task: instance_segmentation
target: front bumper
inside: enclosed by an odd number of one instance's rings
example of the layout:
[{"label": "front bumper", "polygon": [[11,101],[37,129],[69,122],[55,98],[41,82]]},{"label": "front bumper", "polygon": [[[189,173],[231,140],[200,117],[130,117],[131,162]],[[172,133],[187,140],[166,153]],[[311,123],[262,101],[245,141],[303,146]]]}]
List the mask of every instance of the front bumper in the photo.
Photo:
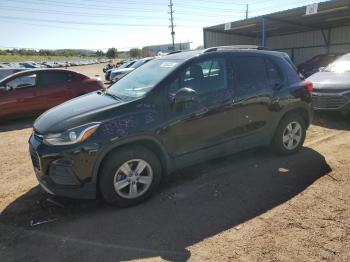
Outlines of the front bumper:
[{"label": "front bumper", "polygon": [[29,151],[36,176],[39,183],[44,190],[49,193],[54,195],[72,198],[78,198],[91,199],[96,198],[96,182],[93,178],[93,167],[96,157],[97,148],[93,149],[92,147],[86,148],[86,146],[71,147],[55,147],[46,145],[36,137],[32,135],[29,140]]},{"label": "front bumper", "polygon": [[350,112],[350,97],[344,94],[348,93],[349,92],[347,91],[348,92],[336,93],[329,93],[313,92],[312,97],[312,101],[313,109],[319,111],[338,111],[344,114],[346,114]]}]

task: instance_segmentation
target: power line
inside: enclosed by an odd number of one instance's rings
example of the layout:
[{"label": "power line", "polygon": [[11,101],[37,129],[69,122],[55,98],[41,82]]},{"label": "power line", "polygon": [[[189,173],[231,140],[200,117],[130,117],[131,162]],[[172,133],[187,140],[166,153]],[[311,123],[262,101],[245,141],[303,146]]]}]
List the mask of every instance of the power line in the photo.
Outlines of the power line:
[{"label": "power line", "polygon": [[[0,16],[0,19],[28,21],[43,22],[49,23],[70,24],[86,25],[105,26],[116,26],[137,27],[165,27],[168,25],[154,24],[139,24],[119,23],[105,23],[89,22],[85,22],[66,20],[56,20],[42,19],[23,17],[22,17]],[[192,25],[194,26],[184,25],[178,25],[179,27],[198,28],[202,28],[202,26],[197,25],[199,26]]]},{"label": "power line", "polygon": [[[119,12],[131,11],[146,12],[154,13],[156,9],[152,8],[150,9],[148,8],[122,7],[122,9],[110,6],[106,6],[88,5],[85,4],[83,5],[75,3],[70,3],[58,1],[51,0],[46,0],[42,3],[42,0],[31,0],[34,1],[39,1],[36,3],[34,2],[33,4],[38,4],[42,5],[44,3],[47,6],[55,7],[55,6],[72,8],[89,9],[96,11],[111,11],[115,10]],[[182,10],[177,13],[189,14],[198,13],[202,14],[217,15],[222,15],[222,12],[226,12],[228,16],[229,15],[231,14],[233,10],[221,11],[223,10],[211,11],[216,9],[211,7],[209,11],[207,7],[205,8],[195,7],[195,10],[188,11],[186,10],[184,11]],[[20,0],[16,0],[16,3],[23,3],[28,4],[28,1]],[[244,13],[244,11],[243,10],[239,11],[235,10],[235,13],[239,12]],[[8,0],[2,0],[5,1],[10,1]]]},{"label": "power line", "polygon": [[[28,13],[27,11],[30,11],[30,14],[35,13],[53,14],[68,15],[76,17],[87,17],[106,18],[114,18],[115,14],[106,13],[102,14],[98,14],[90,12],[69,12],[63,11],[49,10],[32,8],[28,8],[24,7],[20,8],[11,6],[0,6],[1,9],[5,9],[12,10],[17,12],[21,12]],[[157,16],[151,15],[147,16],[133,15],[120,14],[119,13],[118,18],[124,18],[145,19],[166,19],[166,16],[160,17],[162,16]],[[180,20],[187,21],[193,21],[193,19],[180,18],[182,19]],[[213,18],[217,19],[217,16],[210,16],[206,18],[208,18],[215,19]],[[192,15],[192,17],[194,16],[196,15]],[[229,17],[232,18],[232,16]]]},{"label": "power line", "polygon": [[[244,6],[245,6],[245,4],[232,2],[233,1],[224,2],[220,1],[216,1],[213,3],[218,4],[231,5]],[[97,2],[99,3],[106,2],[110,4],[112,4],[116,3],[115,0],[106,1],[106,0],[101,1],[91,0],[83,0],[81,1],[88,2]],[[201,4],[204,3],[210,3],[212,4],[213,2],[209,0],[201,0],[199,1],[184,1],[187,3],[191,3],[200,2]],[[139,2],[131,1],[127,1],[123,2],[123,1],[118,3],[123,4],[130,4],[128,3],[140,4]],[[159,2],[143,1],[142,0],[142,4],[146,3],[152,5],[159,4]],[[176,2],[180,4],[180,2],[178,1]],[[270,0],[266,0],[268,1]]]},{"label": "power line", "polygon": [[51,23],[73,24],[89,25],[108,26],[135,26],[142,27],[140,26],[153,27],[162,27],[166,25],[152,24],[138,24],[118,23],[111,23],[91,22],[85,22],[64,20],[56,20],[42,19],[32,18],[22,17],[18,17],[4,16],[0,15],[0,18],[5,19],[15,20],[30,21],[44,22]]},{"label": "power line", "polygon": [[[46,25],[41,23],[39,24],[34,23],[36,22],[21,22],[15,21],[9,20],[11,21],[2,20],[2,22],[9,23],[14,24],[12,23],[18,24],[30,26],[34,26],[52,28],[67,29],[81,31],[98,32],[112,32],[114,31],[104,30],[98,30],[90,29],[80,28],[65,26],[50,25]],[[2,19],[1,17],[0,20]]]}]

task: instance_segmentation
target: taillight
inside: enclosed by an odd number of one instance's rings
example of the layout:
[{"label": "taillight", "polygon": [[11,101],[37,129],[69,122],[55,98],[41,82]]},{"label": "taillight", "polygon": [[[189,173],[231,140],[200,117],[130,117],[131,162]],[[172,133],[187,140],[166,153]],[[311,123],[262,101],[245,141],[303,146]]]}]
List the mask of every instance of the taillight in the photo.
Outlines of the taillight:
[{"label": "taillight", "polygon": [[310,94],[312,93],[313,89],[313,83],[308,81],[304,81],[304,85],[306,89],[307,89]]}]

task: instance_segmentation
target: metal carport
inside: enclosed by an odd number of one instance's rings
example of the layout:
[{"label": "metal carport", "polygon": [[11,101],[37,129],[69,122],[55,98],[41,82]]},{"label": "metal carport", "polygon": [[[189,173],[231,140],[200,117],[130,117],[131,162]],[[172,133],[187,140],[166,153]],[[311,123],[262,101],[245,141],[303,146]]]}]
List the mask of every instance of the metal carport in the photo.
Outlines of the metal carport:
[{"label": "metal carport", "polygon": [[209,27],[203,29],[204,45],[205,48],[216,46],[241,44],[260,45],[274,50],[278,50],[287,52],[296,64],[300,63],[318,54],[329,53],[343,53],[350,52],[350,0],[335,0],[316,4],[317,6],[317,12],[312,12],[308,14],[306,10],[316,6],[306,6],[266,15]]}]

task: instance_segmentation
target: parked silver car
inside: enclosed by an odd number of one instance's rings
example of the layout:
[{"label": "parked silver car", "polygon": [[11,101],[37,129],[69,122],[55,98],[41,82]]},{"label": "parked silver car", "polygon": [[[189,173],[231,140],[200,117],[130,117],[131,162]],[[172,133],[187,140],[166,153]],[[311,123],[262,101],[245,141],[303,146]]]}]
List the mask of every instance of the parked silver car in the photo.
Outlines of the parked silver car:
[{"label": "parked silver car", "polygon": [[349,114],[350,110],[350,53],[344,55],[339,58],[334,62],[325,68],[321,68],[321,71],[307,78],[308,81],[312,82],[314,87],[313,92],[312,98],[313,102],[313,107],[315,110],[338,111],[345,115]]},{"label": "parked silver car", "polygon": [[113,83],[118,81],[123,77],[132,71],[150,61],[155,58],[153,57],[148,57],[141,59],[136,62],[131,66],[127,68],[117,69],[111,71],[110,78],[111,82],[113,82]]}]

